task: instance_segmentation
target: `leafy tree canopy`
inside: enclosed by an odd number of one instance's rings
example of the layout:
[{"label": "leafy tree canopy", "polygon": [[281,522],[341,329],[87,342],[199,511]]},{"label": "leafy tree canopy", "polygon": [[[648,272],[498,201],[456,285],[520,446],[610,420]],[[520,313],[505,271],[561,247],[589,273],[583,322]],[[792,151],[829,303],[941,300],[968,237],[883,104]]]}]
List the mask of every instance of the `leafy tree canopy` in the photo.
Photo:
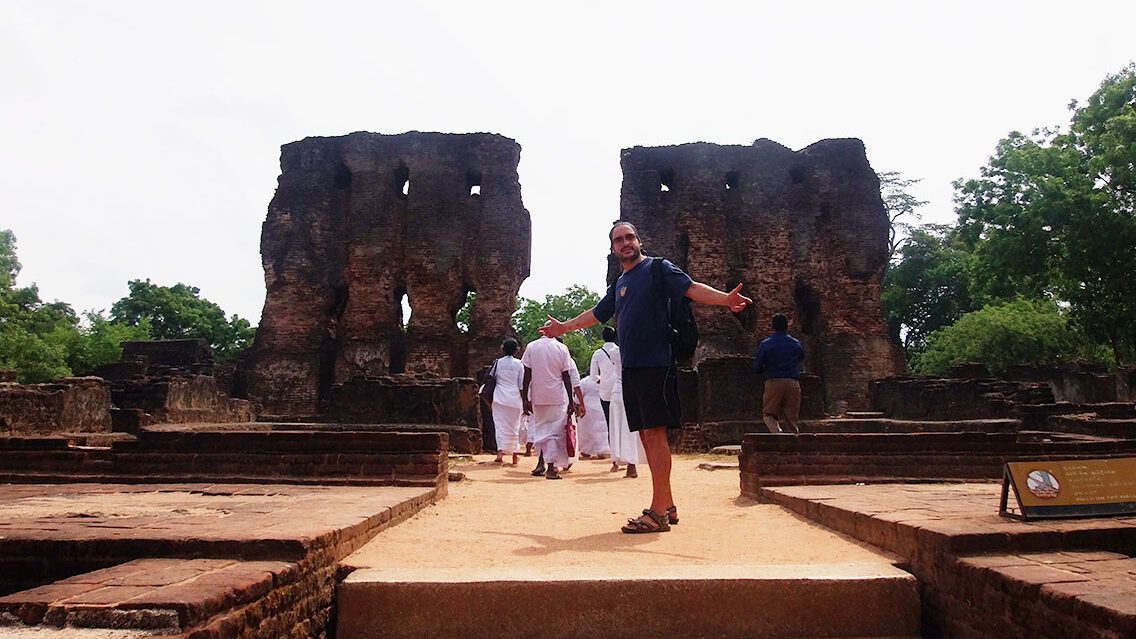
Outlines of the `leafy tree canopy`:
[{"label": "leafy tree canopy", "polygon": [[899,250],[899,261],[890,265],[883,276],[882,307],[892,341],[902,345],[909,356],[924,349],[926,338],[936,330],[953,324],[965,313],[976,310],[970,298],[968,266],[971,255],[960,244],[951,227],[937,225],[926,225],[914,228]]},{"label": "leafy tree canopy", "polygon": [[150,337],[154,339],[174,339],[203,338],[212,349],[216,361],[229,361],[250,344],[256,332],[247,321],[234,314],[227,320],[223,310],[216,304],[200,297],[198,288],[179,283],[172,287],[154,285],[148,279],[128,281],[129,294],[111,306],[110,319],[114,322],[134,327],[148,325]]},{"label": "leafy tree canopy", "polygon": [[1109,76],[1085,104],[1071,103],[1072,119],[1068,131],[1049,129],[1035,131],[1029,136],[1014,132],[1001,142],[979,178],[955,183],[961,236],[973,251],[973,295],[980,300],[1009,300],[1017,297],[1057,299],[1068,303],[1070,318],[1083,332],[1110,345],[1117,363],[1131,362],[1136,356],[1136,252],[1131,248],[1136,245],[1136,65],[1130,65],[1117,74]]},{"label": "leafy tree canopy", "polygon": [[943,375],[956,365],[973,362],[985,364],[991,372],[999,372],[1012,365],[1023,364],[1048,364],[1087,356],[1093,358],[1100,355],[1089,342],[1069,328],[1066,317],[1053,301],[1031,301],[1022,299],[986,307],[964,315],[953,325],[936,330],[926,339],[926,350],[913,358],[912,370],[920,374]]},{"label": "leafy tree canopy", "polygon": [[0,368],[17,371],[17,379],[23,383],[38,383],[73,374],[66,361],[70,346],[79,339],[78,318],[69,305],[61,302],[43,303],[35,285],[21,288],[16,287],[16,279],[21,269],[16,253],[16,239],[11,230],[0,230]]},{"label": "leafy tree canopy", "polygon": [[[571,285],[563,295],[546,295],[543,302],[522,298],[518,298],[518,309],[513,318],[513,324],[525,345],[539,338],[539,328],[544,325],[549,315],[563,321],[575,317],[581,313],[594,307],[601,299],[600,295],[580,285]],[[603,344],[602,335],[602,325],[597,324],[583,330],[566,334],[563,339],[582,374],[586,374],[593,352]]]},{"label": "leafy tree canopy", "polygon": [[921,219],[921,215],[916,211],[920,207],[926,205],[927,201],[921,200],[910,193],[909,189],[922,180],[904,178],[900,172],[891,171],[878,173],[883,202],[889,218],[889,261],[894,258],[907,237],[917,228],[911,220]]}]

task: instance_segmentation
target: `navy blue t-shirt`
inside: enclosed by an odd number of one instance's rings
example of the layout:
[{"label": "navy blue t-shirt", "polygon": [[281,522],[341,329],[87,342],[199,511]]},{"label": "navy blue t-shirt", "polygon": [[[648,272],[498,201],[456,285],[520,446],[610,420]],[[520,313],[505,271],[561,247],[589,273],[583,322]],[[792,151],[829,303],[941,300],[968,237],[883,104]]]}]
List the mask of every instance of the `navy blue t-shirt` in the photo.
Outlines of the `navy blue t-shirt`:
[{"label": "navy blue t-shirt", "polygon": [[668,297],[677,303],[684,297],[693,280],[689,276],[670,262],[661,258],[646,257],[641,262],[621,275],[593,310],[593,314],[600,323],[604,323],[614,316],[617,322],[617,331],[623,367],[641,367],[670,366],[674,361],[670,343],[666,338],[667,318],[665,300],[659,297],[653,289],[652,262],[656,259],[662,259],[663,286]]}]

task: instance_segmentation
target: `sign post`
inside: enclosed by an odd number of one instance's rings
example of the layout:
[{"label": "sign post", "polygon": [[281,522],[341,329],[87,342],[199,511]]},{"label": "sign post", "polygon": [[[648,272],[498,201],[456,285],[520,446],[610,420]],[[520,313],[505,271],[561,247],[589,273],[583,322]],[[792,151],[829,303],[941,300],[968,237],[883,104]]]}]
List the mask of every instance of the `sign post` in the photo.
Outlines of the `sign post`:
[{"label": "sign post", "polygon": [[[1115,458],[1109,459],[1006,462],[1005,467],[999,514],[1004,517],[1025,520],[1051,518],[1073,518],[1128,515],[1136,513],[1136,458]],[[1017,505],[1007,503],[1011,488]]]}]

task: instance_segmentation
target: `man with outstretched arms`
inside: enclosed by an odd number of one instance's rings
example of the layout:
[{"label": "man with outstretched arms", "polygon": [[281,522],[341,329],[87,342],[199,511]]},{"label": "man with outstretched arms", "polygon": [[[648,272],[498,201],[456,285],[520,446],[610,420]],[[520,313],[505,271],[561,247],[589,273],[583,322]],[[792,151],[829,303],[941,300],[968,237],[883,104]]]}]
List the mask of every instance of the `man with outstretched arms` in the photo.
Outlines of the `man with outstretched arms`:
[{"label": "man with outstretched arms", "polygon": [[[565,322],[549,317],[550,323],[539,330],[544,336],[554,337],[616,318],[622,363],[623,397],[630,429],[640,434],[652,479],[652,500],[649,508],[621,528],[626,533],[666,532],[678,519],[670,484],[671,458],[666,429],[681,427],[677,390],[677,367],[667,335],[668,325],[666,300],[660,298],[652,278],[652,262],[657,259],[643,255],[641,241],[633,224],[621,221],[615,223],[609,234],[612,251],[624,271],[601,301],[593,308]],[[696,302],[729,307],[734,313],[742,310],[753,301],[740,294],[741,284],[727,293],[694,280],[668,261],[662,259],[662,288],[666,297],[678,304],[684,296]]]}]

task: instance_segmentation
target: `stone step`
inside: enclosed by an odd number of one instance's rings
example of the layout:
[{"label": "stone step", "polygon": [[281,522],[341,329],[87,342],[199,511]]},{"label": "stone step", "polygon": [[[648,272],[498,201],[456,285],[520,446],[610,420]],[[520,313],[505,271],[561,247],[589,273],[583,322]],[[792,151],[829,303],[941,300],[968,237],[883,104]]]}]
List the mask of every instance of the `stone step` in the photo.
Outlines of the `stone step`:
[{"label": "stone step", "polygon": [[452,635],[457,628],[466,639],[588,638],[626,635],[674,639],[695,637],[785,639],[918,637],[920,608],[917,581],[909,574],[892,566],[876,564],[675,566],[658,575],[618,576],[614,566],[601,570],[572,570],[580,576],[539,574],[539,560],[530,568],[475,571],[435,570],[399,575],[383,569],[361,569],[348,576],[338,589],[338,639],[429,639]]},{"label": "stone step", "polygon": [[112,567],[79,575],[0,598],[0,615],[14,626],[134,629],[162,632],[184,632],[223,612],[252,604],[272,590],[295,582],[300,574],[296,564],[278,561],[245,561],[210,559],[139,559]]}]

